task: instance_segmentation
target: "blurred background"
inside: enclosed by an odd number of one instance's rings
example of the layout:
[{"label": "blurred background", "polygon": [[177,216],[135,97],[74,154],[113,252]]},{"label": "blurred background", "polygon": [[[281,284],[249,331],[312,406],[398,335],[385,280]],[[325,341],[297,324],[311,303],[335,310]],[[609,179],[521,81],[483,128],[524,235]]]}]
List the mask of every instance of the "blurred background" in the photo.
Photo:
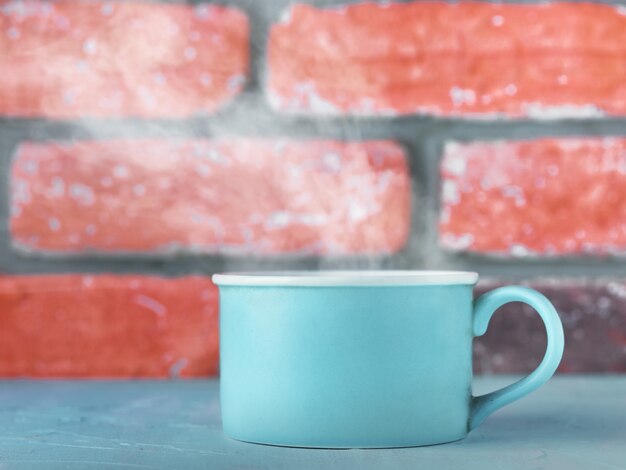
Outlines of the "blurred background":
[{"label": "blurred background", "polygon": [[[0,1],[0,375],[4,377],[202,377],[218,375],[218,295],[209,275],[223,271],[305,269],[447,269],[479,271],[478,293],[512,281],[543,291],[556,305],[566,329],[566,349],[560,372],[626,372],[626,8],[615,3],[361,2],[254,0],[198,2]],[[514,303],[496,315],[486,335],[474,342],[476,373],[524,373],[538,365],[545,347],[544,327],[529,308]]]}]

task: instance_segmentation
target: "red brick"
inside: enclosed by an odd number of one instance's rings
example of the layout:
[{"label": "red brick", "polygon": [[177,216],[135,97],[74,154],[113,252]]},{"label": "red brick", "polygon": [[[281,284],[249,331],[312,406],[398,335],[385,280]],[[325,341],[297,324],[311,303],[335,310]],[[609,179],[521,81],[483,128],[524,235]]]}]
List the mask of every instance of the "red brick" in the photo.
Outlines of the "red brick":
[{"label": "red brick", "polygon": [[589,253],[598,254],[626,253],[626,138],[565,138],[527,141],[453,143],[446,146],[442,167],[442,211],[440,225],[440,242],[446,249],[505,255],[526,256],[560,255]]},{"label": "red brick", "polygon": [[622,7],[589,3],[562,3],[517,5],[482,2],[422,2],[377,4],[369,2],[325,9],[300,4],[293,7],[282,22],[272,27],[269,46],[269,97],[274,106],[280,110],[303,113],[405,114],[422,113],[438,115],[505,115],[511,117],[530,115],[545,117],[609,114],[626,115],[626,10]]},{"label": "red brick", "polygon": [[410,221],[410,178],[403,149],[391,142],[360,142],[261,140],[172,141],[158,140],[118,140],[105,142],[89,141],[74,143],[25,143],[18,148],[13,165],[11,187],[12,201],[11,232],[15,243],[23,249],[73,253],[89,251],[110,252],[170,252],[177,251],[272,254],[287,253],[338,254],[389,253],[401,249],[408,237]]},{"label": "red brick", "polygon": [[[577,373],[626,373],[626,283],[623,279],[603,280],[542,279],[522,283],[542,292],[553,302],[562,320],[565,332],[565,351],[558,372]],[[474,341],[474,368],[477,373],[528,373],[538,365],[545,351],[546,343],[545,329],[537,314],[529,307],[520,303],[510,303],[500,309],[492,319],[486,335]],[[480,283],[477,289],[477,295],[506,283],[492,280]]]},{"label": "red brick", "polygon": [[218,291],[208,278],[194,277],[171,279],[138,276],[88,275],[61,275],[57,276],[0,276],[0,377],[136,377],[205,376],[217,374],[218,365]]},{"label": "red brick", "polygon": [[213,112],[241,91],[248,68],[248,24],[246,15],[235,9],[211,5],[192,6],[146,2],[115,2],[62,0],[53,2],[27,1],[0,1],[0,114],[29,117],[73,118],[83,116],[107,117],[132,116],[156,118],[189,116],[201,112]]},{"label": "red brick", "polygon": [[[0,377],[167,377],[171,376],[198,377],[217,374],[218,365],[218,320],[217,291],[208,278],[194,277],[171,279],[140,276],[85,275],[36,276],[4,276],[0,277],[0,369]],[[539,290],[549,297],[559,312],[566,332],[566,349],[559,371],[580,373],[601,372],[626,372],[626,281],[617,280],[539,280],[521,283]],[[542,323],[532,309],[518,302],[506,306],[494,316],[486,335],[476,340],[474,365],[476,373],[527,373],[538,364],[545,349],[545,335]],[[478,286],[477,295],[506,283],[487,280]]]}]

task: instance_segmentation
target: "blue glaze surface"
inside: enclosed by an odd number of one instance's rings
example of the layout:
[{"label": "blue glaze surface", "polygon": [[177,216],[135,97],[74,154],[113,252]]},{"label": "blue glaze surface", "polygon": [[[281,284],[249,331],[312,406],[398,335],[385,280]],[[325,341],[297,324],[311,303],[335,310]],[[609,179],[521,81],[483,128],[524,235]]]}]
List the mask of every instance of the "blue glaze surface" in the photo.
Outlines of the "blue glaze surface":
[{"label": "blue glaze surface", "polygon": [[[436,444],[462,439],[491,412],[527,394],[548,380],[558,365],[563,350],[563,334],[558,316],[545,297],[527,288],[506,287],[488,294],[478,301],[475,316],[472,303],[472,284],[402,286],[220,286],[220,324],[222,414],[225,434],[244,441],[290,446],[352,448],[398,447]],[[541,366],[529,377],[501,391],[474,399],[472,395],[472,338],[483,333],[494,310],[507,301],[525,301],[538,310],[548,328],[549,350]]]}]

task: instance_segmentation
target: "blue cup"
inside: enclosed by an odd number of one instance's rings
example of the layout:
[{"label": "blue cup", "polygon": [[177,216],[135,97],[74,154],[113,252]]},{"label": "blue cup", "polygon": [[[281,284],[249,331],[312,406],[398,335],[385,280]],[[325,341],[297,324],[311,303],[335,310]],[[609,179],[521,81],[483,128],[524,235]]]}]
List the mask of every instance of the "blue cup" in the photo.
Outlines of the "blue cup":
[{"label": "blue cup", "polygon": [[[505,287],[494,290],[473,301],[472,289],[479,275],[469,272],[386,271],[346,272],[322,272],[248,273],[215,275],[213,279],[220,289],[221,402],[224,434],[239,440],[285,446],[333,448],[374,448],[430,445],[459,440],[496,410],[534,391],[553,375],[561,359],[564,343],[563,330],[557,312],[542,294],[524,287]],[[541,364],[530,375],[503,389],[480,396],[472,396],[472,339],[485,333],[490,319],[496,309],[507,302],[523,302],[534,308],[543,320],[547,333],[547,350]]]}]

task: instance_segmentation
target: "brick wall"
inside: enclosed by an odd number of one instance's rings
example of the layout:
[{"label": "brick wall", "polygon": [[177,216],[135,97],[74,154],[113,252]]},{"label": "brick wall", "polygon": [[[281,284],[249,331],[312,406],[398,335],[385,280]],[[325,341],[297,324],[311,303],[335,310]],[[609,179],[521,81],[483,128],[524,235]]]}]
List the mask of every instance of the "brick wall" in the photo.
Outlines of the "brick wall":
[{"label": "brick wall", "polygon": [[[47,377],[185,377],[217,374],[217,291],[208,278],[212,272],[254,269],[467,269],[480,271],[483,280],[476,293],[507,282],[521,282],[547,293],[560,311],[568,335],[561,372],[626,372],[626,52],[626,9],[614,3],[470,3],[412,2],[372,4],[313,1],[290,7],[287,0],[234,0],[211,4],[60,1],[0,3],[0,375]],[[538,363],[546,341],[540,321],[525,306],[511,305],[496,316],[487,335],[474,343],[476,372],[526,372]]]}]

